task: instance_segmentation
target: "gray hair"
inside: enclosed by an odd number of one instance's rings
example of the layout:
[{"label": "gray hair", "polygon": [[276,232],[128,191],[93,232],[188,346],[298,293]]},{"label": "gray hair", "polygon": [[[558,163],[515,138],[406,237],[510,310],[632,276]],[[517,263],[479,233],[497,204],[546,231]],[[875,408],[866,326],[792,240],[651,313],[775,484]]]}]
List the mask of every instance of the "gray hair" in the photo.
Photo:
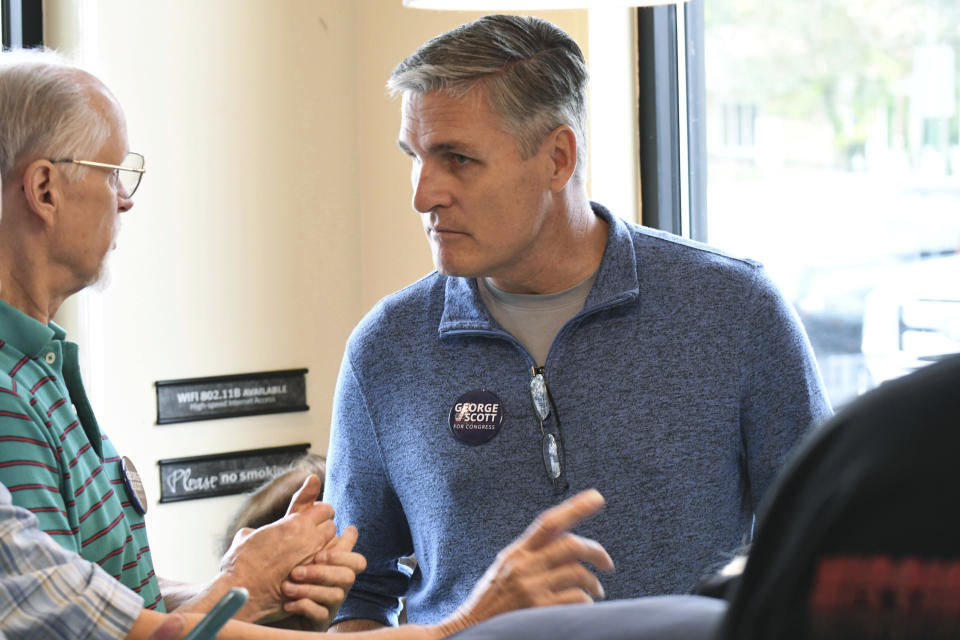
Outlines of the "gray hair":
[{"label": "gray hair", "polygon": [[[96,152],[105,144],[111,132],[110,123],[93,105],[88,84],[77,78],[78,69],[54,52],[38,50],[18,50],[0,53],[0,175],[4,181],[10,180],[13,169],[24,157],[35,155],[50,158],[79,158]],[[78,180],[80,167],[65,165],[64,172],[68,180]]]},{"label": "gray hair", "polygon": [[575,178],[582,183],[586,165],[586,88],[588,75],[583,55],[575,41],[559,27],[543,19],[531,16],[491,15],[458,27],[428,41],[395,68],[386,84],[393,95],[407,91],[422,93],[439,91],[455,97],[462,97],[475,87],[480,87],[489,107],[500,117],[507,131],[516,138],[520,152],[526,158],[534,155],[545,137],[558,126],[565,124],[572,128],[577,138],[577,165]]}]

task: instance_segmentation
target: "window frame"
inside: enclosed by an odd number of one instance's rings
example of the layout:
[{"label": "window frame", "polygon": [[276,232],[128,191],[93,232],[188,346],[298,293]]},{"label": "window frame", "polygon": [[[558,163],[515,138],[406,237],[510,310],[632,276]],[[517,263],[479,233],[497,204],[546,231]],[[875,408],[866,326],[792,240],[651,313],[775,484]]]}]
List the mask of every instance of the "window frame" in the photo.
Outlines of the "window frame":
[{"label": "window frame", "polygon": [[704,50],[704,0],[690,0],[680,7],[674,5],[637,8],[638,86],[638,118],[640,137],[641,221],[645,225],[703,242],[707,242],[707,215],[706,100]]},{"label": "window frame", "polygon": [[2,14],[2,45],[4,50],[39,47],[43,46],[42,0],[0,0],[0,14]]}]

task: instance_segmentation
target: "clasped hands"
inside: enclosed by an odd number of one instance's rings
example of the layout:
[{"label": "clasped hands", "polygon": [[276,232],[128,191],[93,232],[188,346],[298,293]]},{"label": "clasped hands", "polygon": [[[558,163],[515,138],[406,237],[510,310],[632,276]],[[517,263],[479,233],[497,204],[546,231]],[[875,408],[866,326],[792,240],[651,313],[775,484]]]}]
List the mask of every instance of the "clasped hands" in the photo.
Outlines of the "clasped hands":
[{"label": "clasped hands", "polygon": [[[332,521],[333,508],[317,501],[321,480],[311,475],[294,496],[283,519],[255,530],[247,529],[239,531],[221,563],[221,576],[227,577],[231,586],[245,586],[250,592],[250,600],[236,617],[241,620],[254,621],[282,610],[288,614],[303,616],[315,622],[317,628],[325,628],[343,601],[357,574],[365,569],[366,562],[363,556],[352,551],[357,539],[357,529],[351,526],[338,536]],[[501,613],[521,608],[592,601],[603,597],[603,589],[597,577],[583,565],[586,561],[602,571],[613,571],[613,561],[598,542],[569,533],[571,528],[598,512],[605,502],[597,491],[589,490],[577,494],[541,514],[518,539],[501,551],[464,603],[448,618],[438,626],[444,636]]]},{"label": "clasped hands", "polygon": [[256,529],[240,529],[221,561],[219,581],[225,586],[243,586],[250,592],[249,602],[237,613],[237,619],[251,621],[284,617],[284,614],[302,616],[312,622],[315,629],[325,629],[353,584],[356,574],[366,569],[366,559],[353,551],[358,533],[355,527],[349,526],[338,536],[332,519],[334,512],[330,505],[318,501],[323,481],[311,474],[294,495],[284,517],[275,522]]}]

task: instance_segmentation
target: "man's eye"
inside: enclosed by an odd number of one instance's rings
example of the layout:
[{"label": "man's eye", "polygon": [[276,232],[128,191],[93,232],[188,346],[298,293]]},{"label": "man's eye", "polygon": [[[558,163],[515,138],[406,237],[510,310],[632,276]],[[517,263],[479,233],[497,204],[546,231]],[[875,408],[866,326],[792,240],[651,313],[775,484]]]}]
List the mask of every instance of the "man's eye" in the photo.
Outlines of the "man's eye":
[{"label": "man's eye", "polygon": [[470,162],[472,158],[459,154],[452,154],[452,157],[455,163],[459,165],[464,165]]}]

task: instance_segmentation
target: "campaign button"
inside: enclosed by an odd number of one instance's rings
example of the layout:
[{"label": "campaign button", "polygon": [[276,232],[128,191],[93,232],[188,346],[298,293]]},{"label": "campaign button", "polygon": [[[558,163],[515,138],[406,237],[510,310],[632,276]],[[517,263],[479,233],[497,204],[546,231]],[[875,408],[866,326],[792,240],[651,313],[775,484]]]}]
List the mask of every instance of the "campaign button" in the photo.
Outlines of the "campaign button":
[{"label": "campaign button", "polygon": [[449,413],[449,424],[454,437],[467,444],[478,445],[488,441],[498,433],[502,425],[504,415],[502,403],[496,394],[485,389],[469,391],[460,396],[454,404]]}]

